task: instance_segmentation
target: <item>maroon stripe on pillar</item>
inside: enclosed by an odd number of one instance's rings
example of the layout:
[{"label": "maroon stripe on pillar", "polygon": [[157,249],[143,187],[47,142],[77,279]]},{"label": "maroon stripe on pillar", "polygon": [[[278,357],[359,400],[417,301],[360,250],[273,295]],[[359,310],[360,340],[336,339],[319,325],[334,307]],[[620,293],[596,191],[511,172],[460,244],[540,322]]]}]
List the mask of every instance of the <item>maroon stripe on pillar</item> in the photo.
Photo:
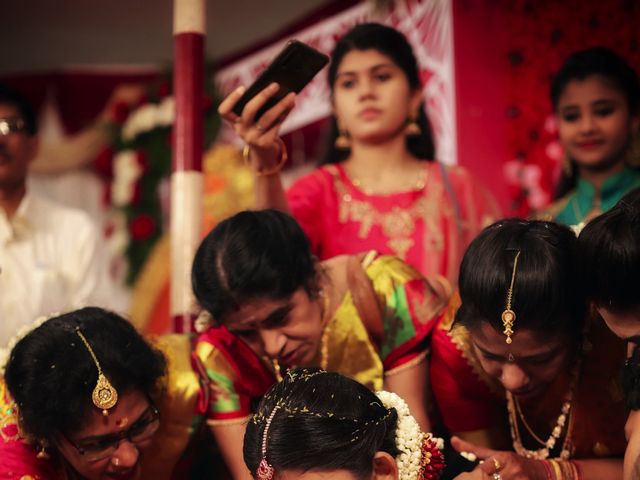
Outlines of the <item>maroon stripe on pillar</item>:
[{"label": "maroon stripe on pillar", "polygon": [[173,315],[173,333],[190,333],[195,331],[195,316],[188,314]]},{"label": "maroon stripe on pillar", "polygon": [[203,34],[188,32],[174,35],[174,94],[176,105],[176,115],[174,131],[173,154],[172,168],[174,172],[187,170],[202,171],[203,141],[203,122],[204,42],[205,38]]}]

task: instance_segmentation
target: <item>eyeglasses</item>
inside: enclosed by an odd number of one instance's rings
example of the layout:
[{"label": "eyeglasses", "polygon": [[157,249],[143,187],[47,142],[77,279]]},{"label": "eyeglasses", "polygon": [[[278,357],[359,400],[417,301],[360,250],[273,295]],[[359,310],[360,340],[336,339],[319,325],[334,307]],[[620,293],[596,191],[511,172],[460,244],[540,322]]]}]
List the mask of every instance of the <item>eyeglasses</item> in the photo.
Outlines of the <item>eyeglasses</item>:
[{"label": "eyeglasses", "polygon": [[7,136],[12,133],[18,133],[26,131],[26,124],[23,119],[19,118],[6,118],[4,119],[0,119],[0,136]]},{"label": "eyeglasses", "polygon": [[136,446],[152,438],[159,428],[160,422],[160,414],[158,410],[154,405],[150,405],[136,422],[128,429],[118,434],[108,435],[89,441],[78,444],[71,440],[64,433],[62,434],[69,443],[82,455],[90,462],[96,462],[111,457],[118,449],[121,441],[125,439]]}]

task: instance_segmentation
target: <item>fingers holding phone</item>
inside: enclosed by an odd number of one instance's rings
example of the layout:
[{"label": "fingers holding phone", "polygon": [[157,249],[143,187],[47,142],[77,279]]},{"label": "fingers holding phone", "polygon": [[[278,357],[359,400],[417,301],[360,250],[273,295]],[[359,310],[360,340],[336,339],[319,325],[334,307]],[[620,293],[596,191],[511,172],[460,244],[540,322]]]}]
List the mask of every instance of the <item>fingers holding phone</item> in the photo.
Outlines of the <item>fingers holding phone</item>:
[{"label": "fingers holding phone", "polygon": [[278,133],[280,127],[295,104],[296,93],[291,92],[285,96],[269,109],[264,112],[264,107],[279,90],[279,85],[274,83],[262,91],[248,102],[242,112],[239,123],[244,127],[250,129],[249,138],[245,139],[248,143],[263,147],[268,146],[264,143],[269,143],[274,140]]},{"label": "fingers holding phone", "polygon": [[290,40],[270,64],[247,89],[240,87],[233,92],[220,104],[219,111],[220,115],[232,124],[237,134],[247,143],[251,151],[251,160],[259,167],[268,167],[278,153],[282,154],[281,140],[277,138],[280,127],[295,104],[296,94],[300,92],[328,62],[328,56],[297,40]]},{"label": "fingers holding phone", "polygon": [[280,153],[280,146],[278,142],[279,129],[295,105],[296,94],[291,92],[262,114],[262,108],[279,90],[278,84],[273,83],[253,97],[245,106],[239,116],[233,111],[237,101],[241,98],[245,90],[242,86],[237,89],[221,102],[218,110],[221,116],[231,124],[236,132],[251,148],[252,163],[255,163],[259,170],[269,168],[276,163]]}]

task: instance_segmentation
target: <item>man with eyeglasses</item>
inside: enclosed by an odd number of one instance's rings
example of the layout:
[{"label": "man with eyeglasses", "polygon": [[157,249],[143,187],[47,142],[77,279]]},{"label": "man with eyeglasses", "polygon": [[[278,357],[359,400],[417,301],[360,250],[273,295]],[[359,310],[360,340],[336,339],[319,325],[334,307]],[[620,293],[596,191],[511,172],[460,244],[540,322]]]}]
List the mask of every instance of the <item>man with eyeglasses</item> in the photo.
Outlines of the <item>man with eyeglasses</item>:
[{"label": "man with eyeglasses", "polygon": [[112,288],[97,231],[91,220],[85,213],[65,207],[27,191],[26,182],[29,166],[38,151],[37,124],[35,112],[22,96],[10,89],[0,85],[0,346],[4,346],[24,324],[30,324],[39,316],[89,305],[107,305]]}]

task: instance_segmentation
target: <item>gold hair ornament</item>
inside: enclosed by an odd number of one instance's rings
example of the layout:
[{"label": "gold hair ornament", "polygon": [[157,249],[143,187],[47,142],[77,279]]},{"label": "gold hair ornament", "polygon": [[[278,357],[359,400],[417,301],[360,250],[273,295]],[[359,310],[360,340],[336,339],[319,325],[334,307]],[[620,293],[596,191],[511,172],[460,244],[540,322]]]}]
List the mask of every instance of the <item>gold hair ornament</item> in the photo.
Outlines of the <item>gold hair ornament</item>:
[{"label": "gold hair ornament", "polygon": [[272,480],[275,473],[273,466],[269,463],[266,457],[267,451],[268,432],[271,424],[276,413],[282,407],[278,404],[276,404],[266,421],[265,428],[263,433],[261,449],[262,457],[256,473],[256,478],[259,480]]},{"label": "gold hair ornament", "polygon": [[513,289],[516,275],[518,259],[521,253],[519,249],[515,257],[509,289],[508,288],[505,310],[502,312],[501,317],[504,328],[503,332],[506,337],[506,343],[511,344],[512,342],[513,328],[516,317],[515,313],[512,309],[512,305]]},{"label": "gold hair ornament", "polygon": [[95,364],[98,371],[98,379],[92,393],[92,400],[95,406],[101,410],[104,416],[108,416],[108,410],[114,406],[115,406],[118,400],[118,394],[116,390],[102,372],[101,366],[92,348],[86,338],[82,333],[78,326],[75,330],[89,352]]}]

